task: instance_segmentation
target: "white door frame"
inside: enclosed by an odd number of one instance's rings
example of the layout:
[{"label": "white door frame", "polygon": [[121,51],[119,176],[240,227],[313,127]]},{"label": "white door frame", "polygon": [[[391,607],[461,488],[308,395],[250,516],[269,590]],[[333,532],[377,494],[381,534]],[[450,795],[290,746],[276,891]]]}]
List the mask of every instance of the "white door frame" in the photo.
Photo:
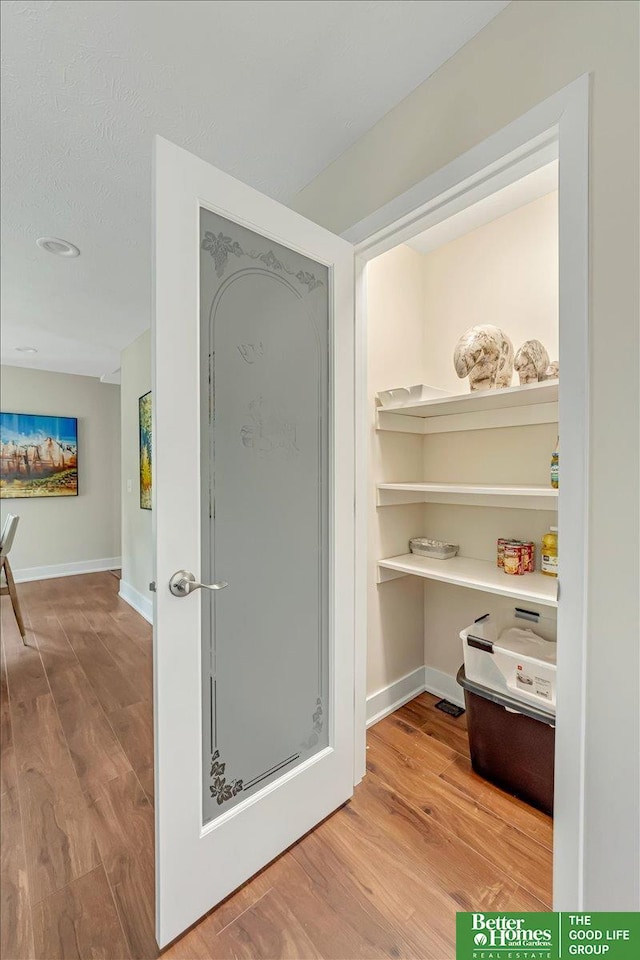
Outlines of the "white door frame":
[{"label": "white door frame", "polygon": [[366,270],[367,262],[464,208],[559,157],[560,373],[559,401],[562,419],[562,483],[559,493],[559,514],[564,544],[561,581],[562,601],[558,610],[558,702],[556,738],[553,899],[555,910],[582,910],[584,881],[584,804],[588,534],[587,530],[589,426],[589,221],[589,75],[585,74],[464,154],[348,229],[342,236],[356,246],[356,501],[355,526],[356,641],[355,664],[355,781],[359,782],[366,770],[367,553],[368,441]]}]

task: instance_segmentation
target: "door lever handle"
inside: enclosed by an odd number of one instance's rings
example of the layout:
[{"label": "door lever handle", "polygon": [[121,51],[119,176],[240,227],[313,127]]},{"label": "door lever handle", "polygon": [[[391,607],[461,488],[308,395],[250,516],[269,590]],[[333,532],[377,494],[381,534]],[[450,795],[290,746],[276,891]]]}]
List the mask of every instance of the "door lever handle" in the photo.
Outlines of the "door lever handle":
[{"label": "door lever handle", "polygon": [[170,577],[169,586],[170,592],[177,597],[184,597],[200,588],[212,591],[220,590],[228,586],[227,581],[219,581],[212,584],[206,584],[196,581],[195,576],[190,572],[183,570],[179,570]]}]

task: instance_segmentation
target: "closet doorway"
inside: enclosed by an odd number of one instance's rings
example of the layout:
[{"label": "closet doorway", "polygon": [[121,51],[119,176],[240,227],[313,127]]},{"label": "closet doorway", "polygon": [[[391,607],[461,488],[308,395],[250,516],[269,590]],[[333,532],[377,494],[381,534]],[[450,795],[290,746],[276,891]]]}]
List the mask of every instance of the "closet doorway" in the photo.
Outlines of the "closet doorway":
[{"label": "closet doorway", "polygon": [[[357,427],[356,568],[356,783],[365,772],[364,729],[423,690],[462,704],[463,691],[455,679],[464,654],[460,631],[487,613],[504,622],[517,606],[537,615],[537,633],[557,642],[557,693],[554,815],[554,909],[578,909],[582,898],[582,815],[583,801],[586,506],[587,492],[588,385],[584,381],[588,343],[587,290],[587,185],[588,77],[580,79],[346,232],[345,237],[356,244]],[[476,393],[454,370],[453,353],[458,338],[477,323],[500,327],[518,350],[526,340],[539,339],[560,368],[559,377],[521,386],[516,371],[508,389]],[[534,541],[539,549],[535,572],[511,577],[496,567],[496,541],[500,536]],[[428,560],[409,553],[408,539],[420,536],[455,542],[460,550],[452,560]],[[540,541],[551,526],[559,526],[561,582],[540,573]],[[558,434],[562,435],[561,483],[557,491],[549,483],[550,462]],[[383,391],[422,384],[431,389],[404,396]]]}]

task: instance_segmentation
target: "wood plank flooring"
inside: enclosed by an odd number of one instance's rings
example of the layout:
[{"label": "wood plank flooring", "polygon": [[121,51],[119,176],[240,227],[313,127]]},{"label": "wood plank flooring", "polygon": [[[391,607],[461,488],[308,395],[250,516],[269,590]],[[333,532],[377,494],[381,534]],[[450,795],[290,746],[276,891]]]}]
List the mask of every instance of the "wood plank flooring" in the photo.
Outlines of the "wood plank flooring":
[{"label": "wood plank flooring", "polygon": [[[152,659],[150,626],[117,596],[118,579],[107,573],[18,585],[27,628],[27,647],[22,644],[7,597],[2,600],[2,655],[0,666],[1,825],[2,829],[0,957],[4,960],[132,960],[154,960],[159,956],[154,937]],[[471,769],[464,716],[455,721],[434,709],[435,699],[425,693],[369,730],[368,775],[348,803],[199,922],[162,955],[169,960],[286,960],[367,960],[371,958],[454,958],[455,912],[461,909],[540,910],[550,908],[552,820],[478,778]]]}]

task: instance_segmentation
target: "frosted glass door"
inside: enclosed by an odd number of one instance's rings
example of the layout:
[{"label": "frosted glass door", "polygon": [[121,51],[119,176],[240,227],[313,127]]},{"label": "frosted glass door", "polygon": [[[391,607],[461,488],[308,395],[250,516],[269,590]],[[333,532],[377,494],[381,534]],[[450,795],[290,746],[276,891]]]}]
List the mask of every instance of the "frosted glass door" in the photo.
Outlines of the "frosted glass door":
[{"label": "frosted glass door", "polygon": [[202,578],[205,582],[226,581],[230,586],[214,594],[201,590],[202,628],[203,821],[209,823],[328,745],[330,728],[328,619],[329,547],[329,431],[330,279],[327,267],[204,208],[200,210],[200,334]]},{"label": "frosted glass door", "polygon": [[349,243],[160,137],[154,144],[153,503],[155,575],[154,612],[154,705],[157,940],[162,948],[348,800],[354,785],[354,251]]}]

